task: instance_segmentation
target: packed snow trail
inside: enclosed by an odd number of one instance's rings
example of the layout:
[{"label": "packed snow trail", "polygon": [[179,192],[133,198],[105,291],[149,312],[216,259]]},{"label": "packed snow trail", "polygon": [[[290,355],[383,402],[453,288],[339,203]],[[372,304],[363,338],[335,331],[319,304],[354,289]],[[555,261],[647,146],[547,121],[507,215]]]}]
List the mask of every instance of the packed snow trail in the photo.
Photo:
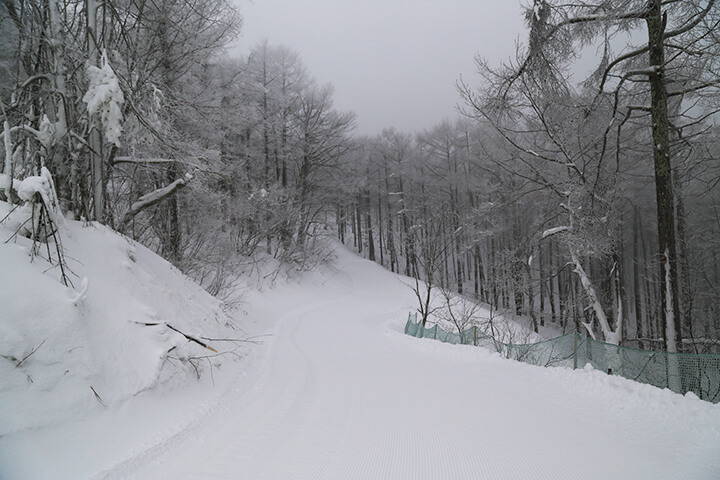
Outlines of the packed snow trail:
[{"label": "packed snow trail", "polygon": [[340,271],[326,284],[286,286],[248,301],[269,313],[277,303],[296,306],[280,319],[264,360],[219,407],[195,428],[99,476],[105,478],[180,479],[381,479],[419,478],[438,479],[708,479],[720,477],[720,409],[716,406],[592,371],[541,368],[508,361],[479,348],[449,345],[403,335],[401,331],[413,294],[400,278],[341,249],[338,262]]}]

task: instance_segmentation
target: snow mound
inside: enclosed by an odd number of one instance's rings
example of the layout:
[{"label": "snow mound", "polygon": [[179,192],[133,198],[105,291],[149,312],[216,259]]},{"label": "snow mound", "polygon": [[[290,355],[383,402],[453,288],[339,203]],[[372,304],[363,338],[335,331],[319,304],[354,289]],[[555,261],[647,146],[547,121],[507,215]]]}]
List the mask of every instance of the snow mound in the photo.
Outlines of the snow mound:
[{"label": "snow mound", "polygon": [[[0,226],[0,362],[0,437],[23,430],[56,424],[120,402],[148,389],[171,389],[193,382],[202,371],[218,366],[228,355],[228,342],[213,343],[212,339],[237,337],[233,325],[223,312],[218,301],[153,252],[101,225],[67,221],[62,232],[62,245],[71,285],[67,287],[62,283],[53,243],[48,247],[16,234],[14,222],[4,221]],[[11,205],[0,201],[0,221],[14,209]]]}]

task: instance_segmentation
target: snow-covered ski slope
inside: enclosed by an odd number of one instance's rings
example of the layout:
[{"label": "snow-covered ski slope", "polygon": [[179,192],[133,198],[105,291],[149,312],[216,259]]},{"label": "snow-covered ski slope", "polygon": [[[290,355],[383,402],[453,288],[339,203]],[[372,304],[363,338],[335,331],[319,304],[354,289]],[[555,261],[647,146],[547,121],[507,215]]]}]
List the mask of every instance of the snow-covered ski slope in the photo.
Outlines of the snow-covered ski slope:
[{"label": "snow-covered ski slope", "polygon": [[106,478],[183,479],[555,479],[720,479],[720,407],[594,371],[542,368],[509,361],[487,351],[469,346],[454,346],[403,335],[401,329],[414,297],[401,278],[340,248],[336,274],[324,281],[320,277],[248,297],[252,315],[275,315],[283,311],[264,356],[237,384],[237,388],[200,424],[99,476]]},{"label": "snow-covered ski slope", "polygon": [[[215,380],[213,405],[207,403],[189,418],[184,400],[168,396],[151,398],[154,411],[141,401],[107,413],[107,419],[88,423],[91,428],[66,426],[37,440],[28,433],[22,456],[46,463],[42,469],[18,469],[22,478],[169,479],[592,479],[720,479],[720,406],[590,370],[546,369],[502,359],[497,354],[471,346],[457,346],[406,336],[401,331],[415,300],[406,280],[339,247],[333,271],[316,272],[260,292],[245,292],[245,315],[237,321],[258,332],[268,329],[273,335],[242,362],[224,365]],[[154,422],[158,424],[152,437],[137,438],[133,456],[118,458],[120,450]],[[63,446],[63,435],[87,435],[86,439],[69,442],[73,449]],[[189,395],[187,401],[198,401],[199,395]],[[164,405],[167,413],[155,415]]]}]

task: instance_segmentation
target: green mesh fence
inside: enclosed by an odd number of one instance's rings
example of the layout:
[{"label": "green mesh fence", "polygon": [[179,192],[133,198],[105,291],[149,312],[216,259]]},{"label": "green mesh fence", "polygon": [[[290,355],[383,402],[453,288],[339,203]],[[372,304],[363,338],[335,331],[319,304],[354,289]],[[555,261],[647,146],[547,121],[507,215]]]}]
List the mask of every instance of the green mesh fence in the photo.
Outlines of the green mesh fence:
[{"label": "green mesh fence", "polygon": [[715,403],[720,403],[720,355],[706,354],[672,353],[639,349],[614,345],[593,340],[578,333],[572,333],[537,343],[525,344],[509,344],[498,341],[475,327],[459,332],[448,332],[436,325],[427,329],[409,317],[405,327],[405,333],[418,338],[433,338],[447,343],[479,346],[496,350],[508,358],[543,367],[558,366],[573,368],[582,367],[589,363],[598,370],[662,388],[668,388],[675,392],[683,394],[691,391],[701,399]]}]

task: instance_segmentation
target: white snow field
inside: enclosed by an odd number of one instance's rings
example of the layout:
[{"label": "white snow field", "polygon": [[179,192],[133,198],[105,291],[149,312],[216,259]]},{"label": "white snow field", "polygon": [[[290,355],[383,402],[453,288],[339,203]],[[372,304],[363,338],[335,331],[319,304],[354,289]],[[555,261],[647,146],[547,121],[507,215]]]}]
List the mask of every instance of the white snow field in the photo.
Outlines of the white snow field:
[{"label": "white snow field", "polygon": [[279,282],[274,288],[245,293],[244,314],[235,321],[253,332],[269,331],[273,334],[260,346],[248,346],[250,354],[243,360],[216,368],[214,385],[205,378],[199,385],[169,392],[148,392],[90,417],[38,430],[21,432],[0,438],[0,479],[86,478],[105,479],[565,479],[708,479],[720,479],[720,406],[590,370],[537,367],[506,360],[495,353],[471,346],[452,345],[407,336],[401,331],[415,298],[403,279],[339,246],[333,268],[307,274],[297,281]]}]

